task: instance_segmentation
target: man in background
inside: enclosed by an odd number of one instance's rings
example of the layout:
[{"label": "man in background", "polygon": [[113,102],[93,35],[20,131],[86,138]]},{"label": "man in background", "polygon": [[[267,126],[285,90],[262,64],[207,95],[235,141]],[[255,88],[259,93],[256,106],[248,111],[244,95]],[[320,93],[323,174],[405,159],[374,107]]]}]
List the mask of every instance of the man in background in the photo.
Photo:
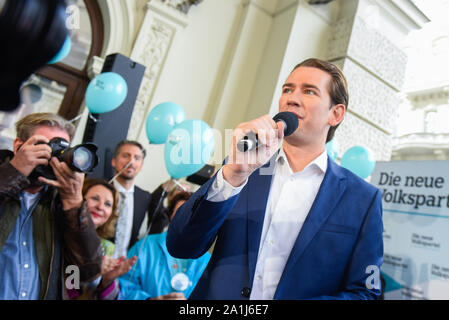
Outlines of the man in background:
[{"label": "man in background", "polygon": [[[144,159],[146,155],[146,151],[139,142],[130,140],[123,140],[116,146],[111,164],[114,169],[114,178],[113,183],[116,189],[119,193],[119,198],[118,209],[119,217],[117,222],[115,238],[114,242],[116,246],[114,257],[126,256],[128,250],[138,239],[139,232],[142,227],[143,222],[152,198],[151,193],[142,189],[135,185],[135,180],[142,168]],[[146,224],[143,225],[146,231]]]}]

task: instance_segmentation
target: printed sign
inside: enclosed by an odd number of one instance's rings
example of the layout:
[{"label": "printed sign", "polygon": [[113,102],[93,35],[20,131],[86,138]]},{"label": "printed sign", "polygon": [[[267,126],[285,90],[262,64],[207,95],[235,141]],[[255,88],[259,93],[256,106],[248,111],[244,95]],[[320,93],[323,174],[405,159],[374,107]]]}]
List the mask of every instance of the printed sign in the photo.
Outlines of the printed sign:
[{"label": "printed sign", "polygon": [[381,271],[386,282],[385,291],[385,299],[449,299],[449,161],[394,161],[392,162],[378,162],[371,177],[371,183],[379,188],[382,192],[384,235],[384,259]]}]

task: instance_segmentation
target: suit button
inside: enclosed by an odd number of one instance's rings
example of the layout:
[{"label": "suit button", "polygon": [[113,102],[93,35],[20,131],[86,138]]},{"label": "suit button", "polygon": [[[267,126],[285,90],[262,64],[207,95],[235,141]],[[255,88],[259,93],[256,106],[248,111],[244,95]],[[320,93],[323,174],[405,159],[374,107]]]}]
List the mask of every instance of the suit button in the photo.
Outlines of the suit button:
[{"label": "suit button", "polygon": [[250,297],[251,289],[247,287],[244,287],[241,291],[241,295],[244,297],[248,298]]}]

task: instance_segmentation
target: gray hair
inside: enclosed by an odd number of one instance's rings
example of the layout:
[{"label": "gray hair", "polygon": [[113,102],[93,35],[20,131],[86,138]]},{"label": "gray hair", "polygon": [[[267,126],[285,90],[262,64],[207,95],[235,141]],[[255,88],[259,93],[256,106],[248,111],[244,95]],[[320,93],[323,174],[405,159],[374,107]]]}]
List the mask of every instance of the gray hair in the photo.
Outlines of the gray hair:
[{"label": "gray hair", "polygon": [[75,133],[75,127],[72,123],[67,120],[56,114],[50,113],[33,113],[26,116],[20,120],[16,123],[16,127],[17,137],[23,141],[27,140],[32,136],[37,127],[44,126],[55,127],[65,131],[69,136],[71,140]]}]

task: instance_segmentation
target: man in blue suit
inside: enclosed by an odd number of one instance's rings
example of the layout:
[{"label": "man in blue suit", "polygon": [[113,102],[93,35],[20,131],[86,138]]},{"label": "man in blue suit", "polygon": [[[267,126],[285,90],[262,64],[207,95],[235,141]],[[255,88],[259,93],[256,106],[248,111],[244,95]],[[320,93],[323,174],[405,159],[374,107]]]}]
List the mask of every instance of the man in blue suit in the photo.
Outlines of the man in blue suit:
[{"label": "man in blue suit", "polygon": [[[181,258],[198,258],[216,241],[212,258],[190,298],[195,299],[373,299],[380,295],[379,271],[383,255],[381,194],[379,190],[345,169],[340,167],[327,157],[325,144],[332,139],[336,129],[343,119],[348,106],[348,97],[346,79],[340,70],[330,63],[316,59],[308,59],[296,66],[283,86],[278,110],[292,112],[299,118],[299,125],[294,133],[284,138],[282,122],[275,123],[268,115],[239,125],[235,130],[227,163],[180,208],[168,230],[167,246],[171,255]],[[250,130],[258,134],[259,146],[255,151],[241,152],[235,146]]]}]

